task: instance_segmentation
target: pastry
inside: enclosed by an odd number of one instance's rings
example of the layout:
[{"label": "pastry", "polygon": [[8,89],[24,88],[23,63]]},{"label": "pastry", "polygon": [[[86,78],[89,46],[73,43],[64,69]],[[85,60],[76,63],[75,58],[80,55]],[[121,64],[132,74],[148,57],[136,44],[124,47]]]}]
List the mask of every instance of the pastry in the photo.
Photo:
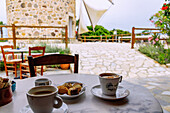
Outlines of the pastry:
[{"label": "pastry", "polygon": [[63,86],[67,87],[68,89],[72,87],[72,84],[70,83],[65,83]]},{"label": "pastry", "polygon": [[68,90],[68,95],[75,95],[79,94],[79,92],[77,88],[73,87]]},{"label": "pastry", "polygon": [[76,83],[72,86],[77,89],[78,89],[78,92],[80,92],[82,87],[81,84],[78,84]]},{"label": "pastry", "polygon": [[58,89],[58,93],[61,94],[67,94],[68,92],[68,88],[62,85],[63,86],[59,86],[57,87]]}]

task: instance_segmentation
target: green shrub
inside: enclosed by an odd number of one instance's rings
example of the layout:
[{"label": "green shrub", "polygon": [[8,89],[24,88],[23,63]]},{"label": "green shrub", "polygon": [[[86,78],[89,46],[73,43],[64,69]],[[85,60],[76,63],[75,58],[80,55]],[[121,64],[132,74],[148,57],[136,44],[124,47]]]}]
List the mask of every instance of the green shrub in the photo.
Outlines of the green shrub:
[{"label": "green shrub", "polygon": [[5,69],[4,62],[2,61],[0,61],[0,71],[6,70]]},{"label": "green shrub", "polygon": [[158,46],[156,47],[150,44],[149,45],[141,46],[140,46],[138,50],[142,53],[149,57],[150,57],[155,60],[161,64],[165,64],[170,63],[170,48],[166,49],[165,50],[163,46]]},{"label": "green shrub", "polygon": [[[70,53],[70,49],[68,48],[64,49],[60,47],[56,46],[47,45],[46,43],[41,43],[38,45],[35,46],[46,46],[45,53],[54,53],[59,52],[59,53],[63,51],[65,54],[69,54]],[[38,53],[42,51],[40,51],[34,51],[34,53]]]}]

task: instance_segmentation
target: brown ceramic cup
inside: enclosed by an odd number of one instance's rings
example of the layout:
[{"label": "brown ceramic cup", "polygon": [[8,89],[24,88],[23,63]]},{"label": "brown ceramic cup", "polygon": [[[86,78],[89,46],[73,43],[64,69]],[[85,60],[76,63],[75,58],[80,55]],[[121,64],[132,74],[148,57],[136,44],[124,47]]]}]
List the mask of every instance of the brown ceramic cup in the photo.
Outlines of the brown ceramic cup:
[{"label": "brown ceramic cup", "polygon": [[3,89],[0,89],[0,106],[2,106],[11,102],[12,100],[12,93],[11,86],[8,87]]},{"label": "brown ceramic cup", "polygon": [[[62,106],[63,102],[61,98],[59,97],[57,97],[57,93],[58,89],[53,86],[37,86],[39,87],[34,87],[30,89],[27,93],[27,99],[29,104],[31,108],[34,113],[51,113],[54,107],[55,108],[60,108]],[[55,104],[56,102],[57,100],[57,104]]]},{"label": "brown ceramic cup", "polygon": [[116,91],[119,83],[122,81],[122,76],[119,75],[114,73],[103,73],[99,75],[100,85],[101,85],[102,93],[106,95],[116,95]]}]

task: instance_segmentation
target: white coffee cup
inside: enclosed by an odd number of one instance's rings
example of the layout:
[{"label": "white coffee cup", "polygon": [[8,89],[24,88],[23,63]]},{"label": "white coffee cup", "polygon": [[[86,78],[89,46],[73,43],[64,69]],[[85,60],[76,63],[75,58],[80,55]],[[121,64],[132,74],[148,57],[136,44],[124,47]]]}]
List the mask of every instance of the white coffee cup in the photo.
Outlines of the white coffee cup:
[{"label": "white coffee cup", "polygon": [[[29,105],[34,113],[51,113],[54,107],[55,108],[60,108],[62,106],[63,102],[63,100],[59,97],[57,95],[58,89],[53,86],[37,86],[39,87],[34,87],[29,90],[26,95],[27,95],[27,98]],[[57,101],[57,104],[55,104],[55,101]]]},{"label": "white coffee cup", "polygon": [[99,75],[100,85],[101,85],[102,93],[106,95],[116,95],[116,91],[119,83],[122,81],[122,76],[119,75],[114,73],[103,73]]},{"label": "white coffee cup", "polygon": [[38,78],[40,79],[36,79],[35,82],[35,86],[39,86],[50,85],[52,84],[52,81],[46,78]]}]

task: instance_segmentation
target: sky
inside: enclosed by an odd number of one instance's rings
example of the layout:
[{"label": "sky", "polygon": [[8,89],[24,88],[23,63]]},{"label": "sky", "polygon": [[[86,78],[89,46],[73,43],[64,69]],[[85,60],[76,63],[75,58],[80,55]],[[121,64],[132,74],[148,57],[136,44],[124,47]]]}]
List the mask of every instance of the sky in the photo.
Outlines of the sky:
[{"label": "sky", "polygon": [[[103,26],[107,29],[109,30],[116,29],[120,29],[128,31],[132,32],[131,31],[132,27],[147,28],[153,28],[154,26],[149,20],[150,17],[159,11],[162,6],[162,5],[164,2],[164,0],[113,0],[114,4],[114,5],[110,7],[110,8],[104,15],[100,20],[98,23],[98,25],[102,25]],[[0,0],[0,21],[2,21],[5,23],[7,23],[6,16],[6,0]],[[76,19],[78,19],[79,15],[79,11],[80,1],[82,0],[76,0]],[[103,5],[101,4],[97,4],[97,2],[96,1],[96,5]]]},{"label": "sky", "polygon": [[[131,31],[132,27],[147,28],[154,28],[154,26],[149,20],[150,17],[159,11],[162,6],[162,5],[164,2],[164,0],[113,0],[114,4],[104,15],[100,20],[98,23],[98,24],[103,26],[107,29],[109,30],[116,29],[120,29],[128,31],[132,32]],[[77,1],[76,8],[77,10],[76,15],[80,15],[79,14],[79,5],[81,0],[75,0]],[[78,20],[78,16],[76,17]],[[97,4],[100,5],[102,4]],[[89,24],[90,26],[90,23]]]}]

